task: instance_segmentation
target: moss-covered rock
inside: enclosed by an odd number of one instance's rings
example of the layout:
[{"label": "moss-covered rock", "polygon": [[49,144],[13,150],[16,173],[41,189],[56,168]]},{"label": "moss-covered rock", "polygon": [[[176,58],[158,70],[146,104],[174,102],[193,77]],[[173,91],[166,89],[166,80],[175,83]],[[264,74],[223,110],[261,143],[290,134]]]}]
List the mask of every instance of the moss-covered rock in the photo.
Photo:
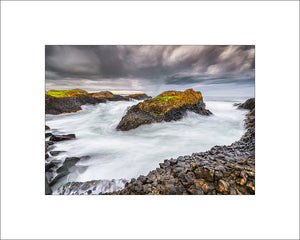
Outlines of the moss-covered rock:
[{"label": "moss-covered rock", "polygon": [[154,98],[146,100],[135,105],[130,108],[120,122],[117,127],[118,130],[126,131],[132,129],[136,128],[141,125],[145,124],[149,124],[155,122],[167,121],[178,120],[183,117],[187,110],[195,112],[202,115],[208,115],[212,114],[209,110],[205,109],[205,104],[204,104],[201,92],[192,90],[194,89],[188,89],[184,91],[167,91],[160,94]]},{"label": "moss-covered rock", "polygon": [[92,93],[88,93],[87,91],[80,89],[73,89],[71,90],[54,90],[46,91],[45,100],[45,110],[46,114],[57,114],[75,112],[81,110],[81,106],[85,104],[92,104],[103,103],[107,101],[128,101],[129,99],[125,97],[119,95],[115,95],[108,91],[103,91]]},{"label": "moss-covered rock", "polygon": [[84,90],[80,89],[72,89],[70,90],[51,90],[44,92],[47,94],[54,97],[68,97],[81,94],[87,94],[88,92]]}]

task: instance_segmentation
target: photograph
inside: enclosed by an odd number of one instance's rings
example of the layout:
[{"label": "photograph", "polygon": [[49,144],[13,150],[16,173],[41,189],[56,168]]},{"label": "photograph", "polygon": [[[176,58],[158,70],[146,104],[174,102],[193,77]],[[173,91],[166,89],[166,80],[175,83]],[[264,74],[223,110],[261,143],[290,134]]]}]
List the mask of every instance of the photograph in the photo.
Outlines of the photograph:
[{"label": "photograph", "polygon": [[45,45],[45,195],[255,195],[255,45]]}]

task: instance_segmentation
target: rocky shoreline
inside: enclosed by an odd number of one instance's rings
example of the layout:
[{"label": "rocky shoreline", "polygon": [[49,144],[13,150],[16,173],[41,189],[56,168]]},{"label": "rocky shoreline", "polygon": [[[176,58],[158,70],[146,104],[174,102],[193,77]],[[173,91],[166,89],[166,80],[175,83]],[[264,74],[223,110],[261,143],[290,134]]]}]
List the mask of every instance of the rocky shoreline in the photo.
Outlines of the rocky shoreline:
[{"label": "rocky shoreline", "polygon": [[[195,153],[190,156],[181,156],[176,159],[169,159],[160,164],[160,168],[152,171],[146,176],[140,176],[136,179],[131,179],[122,190],[114,193],[119,195],[130,194],[169,194],[180,195],[184,194],[205,195],[251,195],[255,194],[255,100],[251,99],[251,107],[250,111],[247,115],[245,122],[245,126],[247,130],[240,140],[235,142],[228,146],[215,146],[208,151],[199,153]],[[240,109],[246,107],[242,104]]]},{"label": "rocky shoreline", "polygon": [[[101,180],[85,182],[73,182],[65,184],[58,189],[58,194],[102,194],[125,195],[142,195],[147,194],[151,195],[155,194],[160,195],[185,195],[189,194],[198,195],[251,195],[255,194],[255,99],[253,98],[238,106],[239,109],[247,109],[251,111],[246,115],[245,124],[246,132],[239,140],[227,146],[215,146],[208,151],[185,156],[181,156],[176,159],[168,159],[158,165],[160,166],[151,172],[146,176],[141,175],[136,179],[132,179],[128,182],[122,179],[118,180]],[[117,184],[121,182],[121,189]],[[252,104],[244,104],[248,102]]]}]

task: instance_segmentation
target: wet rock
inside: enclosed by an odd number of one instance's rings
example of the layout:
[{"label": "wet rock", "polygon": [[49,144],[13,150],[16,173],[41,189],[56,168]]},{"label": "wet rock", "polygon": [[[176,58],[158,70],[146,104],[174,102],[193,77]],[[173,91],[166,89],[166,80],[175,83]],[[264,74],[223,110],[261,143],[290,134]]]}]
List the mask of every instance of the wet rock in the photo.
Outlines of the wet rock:
[{"label": "wet rock", "polygon": [[52,135],[49,140],[52,141],[59,141],[70,140],[75,139],[75,134],[69,134],[65,135]]},{"label": "wet rock", "polygon": [[64,177],[68,175],[68,172],[62,172],[58,174],[54,177],[54,179],[50,182],[49,186],[52,186],[58,182],[58,180],[59,180]]},{"label": "wet rock", "polygon": [[215,189],[214,185],[212,183],[206,182],[202,185],[202,188],[205,194],[209,193],[210,192]]},{"label": "wet rock", "polygon": [[45,179],[45,194],[47,195],[51,195],[52,193],[51,187],[50,187],[48,182],[46,178]]},{"label": "wet rock", "polygon": [[120,179],[116,180],[97,180],[85,182],[70,182],[59,187],[57,193],[67,195],[67,194],[74,195],[87,195],[104,194],[118,191],[118,190],[122,189],[127,181],[124,179]]},{"label": "wet rock", "polygon": [[52,136],[52,133],[45,133],[45,136],[46,138]]},{"label": "wet rock", "polygon": [[174,185],[174,183],[167,183],[165,187],[166,189],[166,190],[165,194],[170,195],[176,195],[177,193],[176,189]]},{"label": "wet rock", "polygon": [[243,102],[245,103],[239,105],[238,108],[241,109],[246,109],[251,110],[255,108],[255,98],[251,98],[247,100],[245,101],[247,102]]},{"label": "wet rock", "polygon": [[198,189],[194,186],[192,186],[188,188],[187,192],[193,195],[204,195],[204,191],[200,188]]},{"label": "wet rock", "polygon": [[49,162],[51,163],[46,163],[45,166],[45,170],[46,172],[50,170],[50,169],[55,166],[57,165],[53,162]]},{"label": "wet rock", "polygon": [[50,153],[52,156],[56,156],[63,152],[66,152],[64,151],[50,151]]},{"label": "wet rock", "polygon": [[203,176],[204,179],[208,181],[213,181],[214,179],[214,170],[208,167],[204,167]]},{"label": "wet rock", "polygon": [[87,92],[82,90],[79,92],[75,93],[68,96],[64,96],[56,97],[46,94],[45,99],[45,110],[46,114],[57,114],[75,112],[81,110],[81,106],[85,104],[93,104],[104,103],[108,101],[128,101],[129,99],[128,97],[124,97],[119,95],[115,95],[108,91],[103,91],[91,93],[87,93]]},{"label": "wet rock", "polygon": [[146,94],[132,94],[124,97],[131,98],[137,100],[143,100],[151,98],[151,97]]},{"label": "wet rock", "polygon": [[184,92],[178,91],[167,91],[159,95],[155,98],[146,100],[135,105],[129,108],[125,116],[124,115],[117,127],[117,130],[127,131],[138,127],[142,125],[157,122],[179,120],[185,115],[186,111],[192,111],[199,114],[204,115],[208,115],[212,114],[209,110],[205,109],[205,105],[202,97],[200,92],[196,92],[192,89],[188,89]]},{"label": "wet rock", "polygon": [[217,190],[222,193],[224,194],[229,192],[229,183],[228,183],[225,181],[221,179],[218,181],[218,188]]}]

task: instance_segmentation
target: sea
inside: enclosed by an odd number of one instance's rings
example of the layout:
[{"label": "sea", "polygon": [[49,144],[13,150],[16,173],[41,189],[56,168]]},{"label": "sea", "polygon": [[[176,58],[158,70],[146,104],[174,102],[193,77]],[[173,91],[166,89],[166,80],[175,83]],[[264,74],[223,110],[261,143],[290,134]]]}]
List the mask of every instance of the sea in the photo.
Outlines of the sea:
[{"label": "sea", "polygon": [[247,110],[239,110],[233,104],[243,102],[250,97],[207,97],[203,99],[207,108],[214,114],[210,116],[203,116],[189,111],[186,116],[178,121],[155,123],[141,126],[135,129],[127,131],[117,131],[116,127],[126,112],[129,107],[139,102],[135,100],[102,103],[95,105],[84,105],[80,111],[73,113],[68,113],[56,115],[47,114],[45,118],[46,125],[50,127],[53,134],[68,134],[73,133],[77,136],[75,140],[56,142],[54,151],[65,151],[54,158],[62,161],[67,157],[77,157],[90,156],[82,158],[77,164],[78,168],[72,173],[58,181],[53,187],[54,191],[63,184],[74,181],[79,182],[94,180],[99,180],[124,179],[129,180],[140,175],[147,175],[148,172],[155,169],[166,159],[174,158],[208,150],[215,145],[228,145],[239,139],[245,131],[243,123]]}]

